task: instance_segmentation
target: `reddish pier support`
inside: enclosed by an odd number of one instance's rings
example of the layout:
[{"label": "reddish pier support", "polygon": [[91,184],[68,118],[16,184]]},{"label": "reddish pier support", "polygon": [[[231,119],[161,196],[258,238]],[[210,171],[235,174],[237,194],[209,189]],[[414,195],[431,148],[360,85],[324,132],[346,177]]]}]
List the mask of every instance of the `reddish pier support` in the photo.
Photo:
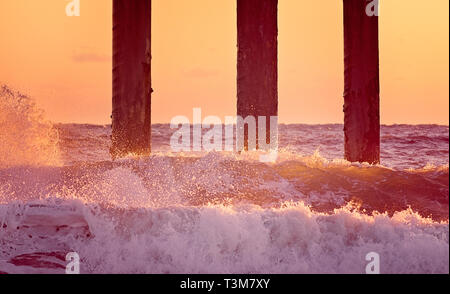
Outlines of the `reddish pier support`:
[{"label": "reddish pier support", "polygon": [[345,156],[348,161],[357,162],[380,163],[380,111],[379,56],[378,16],[370,16],[366,14],[366,6],[373,1],[363,0],[344,0],[344,6],[345,79],[344,100],[344,108]]},{"label": "reddish pier support", "polygon": [[[237,0],[237,32],[238,50],[237,73],[237,114],[243,118],[249,116],[253,116],[258,122],[258,116],[266,116],[266,143],[270,142],[270,117],[278,115],[278,11],[278,0]],[[246,130],[245,134],[244,145],[248,148],[248,137]],[[258,141],[258,133],[256,137]]]},{"label": "reddish pier support", "polygon": [[112,129],[112,145],[110,151],[113,158],[124,156],[128,154],[146,155],[150,154],[151,148],[151,30],[151,0],[113,0],[113,74]]}]

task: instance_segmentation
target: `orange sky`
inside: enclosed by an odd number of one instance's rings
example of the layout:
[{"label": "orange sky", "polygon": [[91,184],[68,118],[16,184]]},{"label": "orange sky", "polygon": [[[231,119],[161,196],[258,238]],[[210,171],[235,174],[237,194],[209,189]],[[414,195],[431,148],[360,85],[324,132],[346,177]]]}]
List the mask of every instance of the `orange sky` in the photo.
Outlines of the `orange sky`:
[{"label": "orange sky", "polygon": [[[66,17],[65,6],[70,0],[0,0],[0,81],[34,97],[50,119],[57,122],[110,123],[111,97],[112,0],[81,0],[81,17]],[[236,114],[236,0],[153,0],[152,81],[154,90],[152,116],[153,122],[169,122],[172,117],[179,115],[192,117],[192,107],[202,107],[203,115],[215,115],[222,117]],[[380,25],[381,123],[430,123],[449,124],[449,0],[390,0],[381,2]],[[279,0],[279,116],[282,123],[314,123],[343,122],[343,25],[341,0]]]}]

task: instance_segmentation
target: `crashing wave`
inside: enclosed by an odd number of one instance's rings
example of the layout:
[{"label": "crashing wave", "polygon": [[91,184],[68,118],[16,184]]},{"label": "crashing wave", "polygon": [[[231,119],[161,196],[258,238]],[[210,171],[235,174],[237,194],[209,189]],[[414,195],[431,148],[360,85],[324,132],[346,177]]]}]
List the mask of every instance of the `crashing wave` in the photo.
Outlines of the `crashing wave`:
[{"label": "crashing wave", "polygon": [[32,98],[15,91],[6,86],[0,84],[0,168],[24,165],[38,166],[45,165],[59,165],[58,133],[51,123],[45,120],[43,115],[43,111],[38,108]]}]

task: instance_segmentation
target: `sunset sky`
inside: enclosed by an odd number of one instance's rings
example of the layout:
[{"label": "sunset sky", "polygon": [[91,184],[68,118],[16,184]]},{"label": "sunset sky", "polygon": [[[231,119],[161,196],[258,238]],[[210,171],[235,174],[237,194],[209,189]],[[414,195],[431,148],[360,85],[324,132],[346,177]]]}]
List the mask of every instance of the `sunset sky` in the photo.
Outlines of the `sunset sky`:
[{"label": "sunset sky", "polygon": [[[64,10],[69,0],[0,0],[0,82],[33,96],[51,121],[105,124],[110,122],[111,105],[112,41],[112,0],[81,0],[81,17],[67,17]],[[154,89],[152,115],[153,122],[168,122],[176,115],[192,116],[192,108],[201,107],[204,115],[215,115],[221,117],[236,114],[236,0],[153,0],[152,41],[152,83]],[[428,123],[449,124],[449,0],[389,0],[381,1],[380,28],[381,118],[384,124],[403,123]],[[342,0],[279,0],[279,121],[286,123],[343,123],[343,23]]]}]

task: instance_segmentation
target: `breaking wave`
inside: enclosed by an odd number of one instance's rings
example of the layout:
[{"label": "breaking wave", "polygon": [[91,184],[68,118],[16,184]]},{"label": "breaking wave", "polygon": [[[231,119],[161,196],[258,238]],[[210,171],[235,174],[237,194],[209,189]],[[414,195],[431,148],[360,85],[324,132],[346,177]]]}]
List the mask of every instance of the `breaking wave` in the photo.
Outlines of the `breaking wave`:
[{"label": "breaking wave", "polygon": [[82,258],[82,270],[86,273],[365,273],[365,254],[374,251],[381,255],[383,273],[448,273],[449,244],[448,209],[448,167],[430,168],[399,172],[388,168],[327,161],[317,155],[301,160],[283,160],[275,164],[266,164],[216,153],[200,157],[175,157],[158,155],[145,159],[128,159],[117,162],[103,162],[66,167],[12,168],[0,171],[0,178],[6,180],[0,191],[0,237],[2,248],[12,248],[0,252],[0,269],[6,272],[63,272],[65,252],[76,251]]},{"label": "breaking wave", "polygon": [[301,203],[285,203],[277,208],[264,208],[253,205],[206,205],[201,207],[176,205],[162,208],[144,208],[126,209],[83,204],[78,201],[42,201],[24,205],[18,204],[0,207],[0,220],[3,228],[0,233],[2,247],[15,249],[4,250],[0,256],[0,268],[8,273],[21,272],[33,273],[44,272],[63,273],[65,266],[64,257],[67,252],[76,251],[81,257],[81,271],[85,273],[364,273],[366,264],[365,257],[369,252],[377,252],[381,257],[381,273],[449,273],[448,222],[441,223],[423,218],[411,210],[397,212],[391,217],[386,214],[365,215],[347,207],[335,210],[332,214],[318,213]]},{"label": "breaking wave", "polygon": [[51,123],[45,120],[43,116],[43,112],[36,106],[33,100],[29,97],[13,90],[6,86],[0,84],[0,168],[21,165],[32,165],[36,166],[43,165],[55,165],[59,164],[58,132]]},{"label": "breaking wave", "polygon": [[81,273],[365,273],[366,253],[377,252],[381,257],[381,273],[449,273],[449,151],[448,126],[416,126],[398,125],[382,127],[382,165],[353,164],[341,159],[343,142],[342,125],[280,125],[280,153],[275,163],[260,163],[258,153],[171,153],[169,144],[172,131],[168,125],[153,125],[153,155],[146,158],[127,158],[111,162],[109,152],[111,126],[79,125],[75,124],[55,125],[47,121],[31,99],[2,85],[0,94],[0,273],[63,273],[66,265],[65,254],[74,251],[81,255]]}]

